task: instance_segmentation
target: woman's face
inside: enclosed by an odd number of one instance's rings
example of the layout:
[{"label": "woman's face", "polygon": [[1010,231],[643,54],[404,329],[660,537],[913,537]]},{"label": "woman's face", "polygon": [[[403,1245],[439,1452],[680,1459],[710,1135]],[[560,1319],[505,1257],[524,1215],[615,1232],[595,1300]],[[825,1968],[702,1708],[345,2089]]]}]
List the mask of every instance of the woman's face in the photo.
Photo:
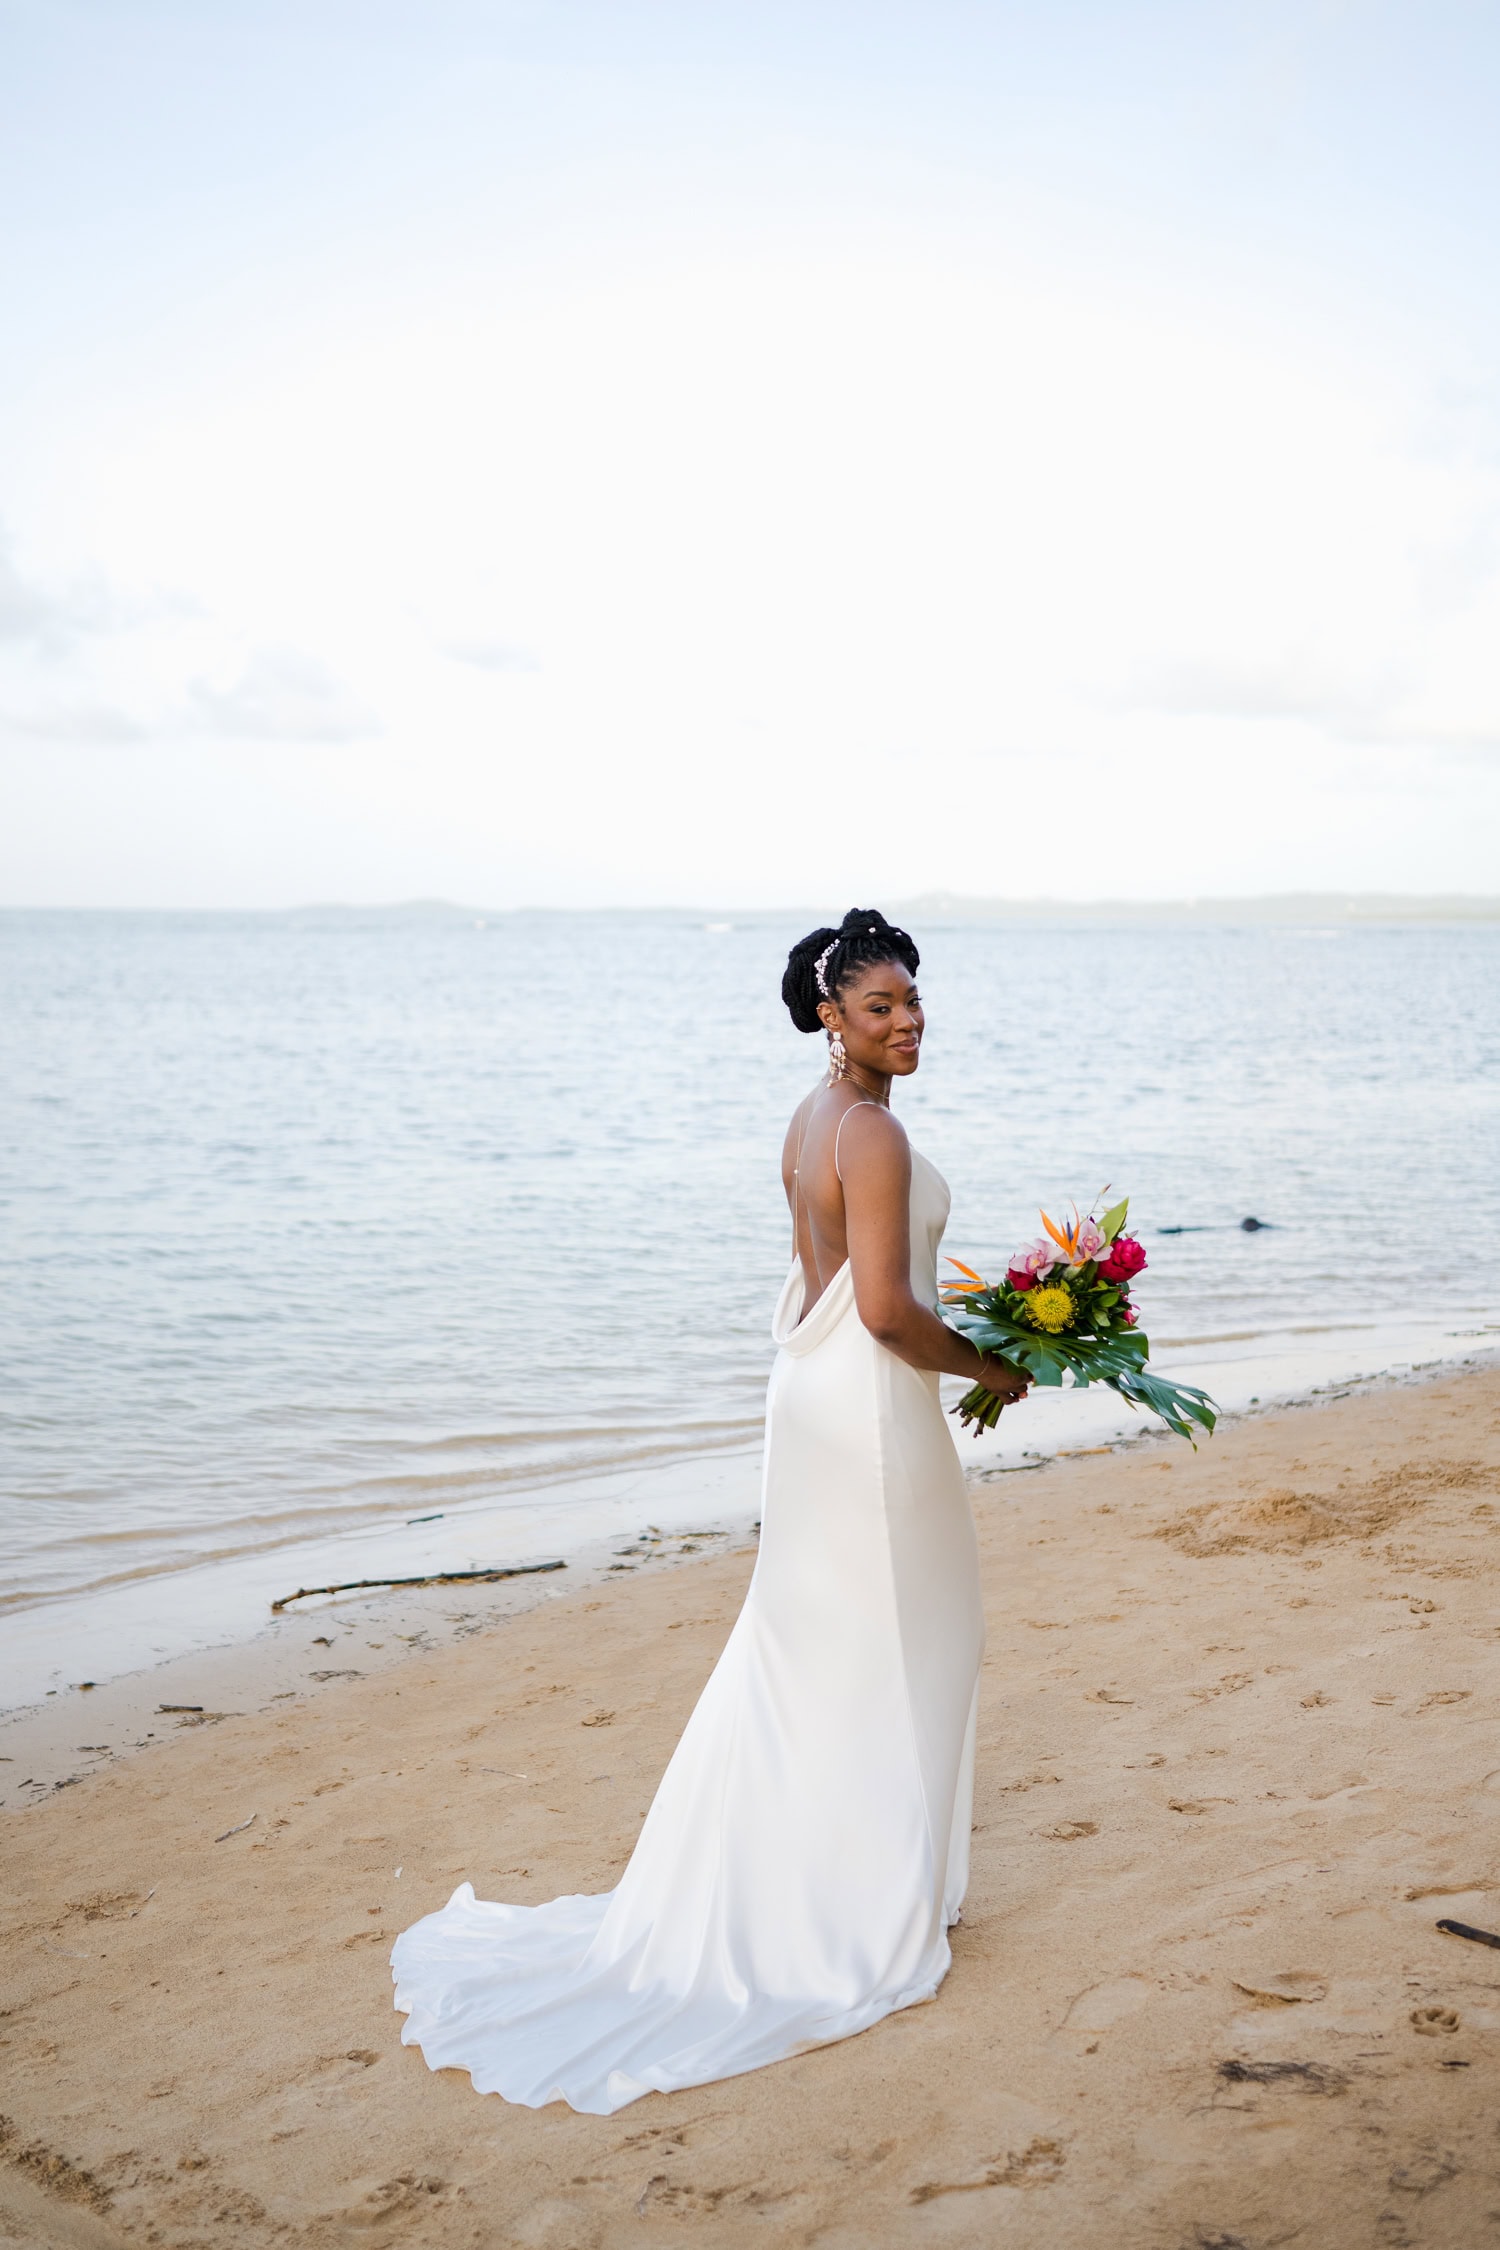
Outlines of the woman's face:
[{"label": "woman's face", "polygon": [[840,1030],[850,1064],[889,1077],[911,1075],[918,1067],[925,1020],[917,985],[910,972],[898,961],[872,964],[860,972],[853,983],[840,987],[837,1002],[824,1004],[819,1012],[828,1026]]}]

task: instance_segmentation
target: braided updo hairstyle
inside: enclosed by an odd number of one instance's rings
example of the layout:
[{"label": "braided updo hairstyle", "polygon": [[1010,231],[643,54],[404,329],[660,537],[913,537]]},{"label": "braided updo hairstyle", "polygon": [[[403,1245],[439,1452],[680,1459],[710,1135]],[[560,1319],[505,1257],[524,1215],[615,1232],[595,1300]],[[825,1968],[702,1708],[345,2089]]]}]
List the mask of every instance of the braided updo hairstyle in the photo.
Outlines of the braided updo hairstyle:
[{"label": "braided updo hairstyle", "polygon": [[[914,975],[921,957],[909,933],[889,923],[878,910],[855,908],[847,912],[839,929],[825,927],[809,933],[791,949],[781,987],[782,997],[799,1032],[814,1033],[824,1028],[816,1010],[824,997],[836,997],[840,989],[851,984],[864,969],[889,961],[898,961]],[[814,965],[828,951],[823,972],[827,995],[819,989]]]}]

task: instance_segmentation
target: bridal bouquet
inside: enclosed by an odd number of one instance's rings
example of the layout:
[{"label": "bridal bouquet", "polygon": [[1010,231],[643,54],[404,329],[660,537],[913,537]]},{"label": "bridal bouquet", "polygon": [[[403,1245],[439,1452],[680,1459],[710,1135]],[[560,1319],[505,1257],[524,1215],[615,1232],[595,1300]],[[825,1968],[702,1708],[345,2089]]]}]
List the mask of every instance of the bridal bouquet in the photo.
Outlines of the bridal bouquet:
[{"label": "bridal bouquet", "polygon": [[[1130,1286],[1148,1263],[1141,1242],[1125,1233],[1128,1197],[1096,1217],[1073,1212],[1073,1222],[1057,1224],[1042,1211],[1043,1237],[1015,1252],[1004,1281],[992,1287],[959,1260],[948,1259],[962,1277],[945,1283],[941,1292],[958,1326],[976,1346],[1016,1365],[1041,1385],[1060,1386],[1068,1373],[1078,1388],[1102,1382],[1135,1407],[1146,1407],[1193,1444],[1192,1423],[1211,1433],[1218,1416],[1214,1404],[1203,1390],[1173,1384],[1147,1371],[1149,1343],[1138,1327]],[[978,1385],[954,1409],[966,1426],[994,1428],[1003,1402]]]}]

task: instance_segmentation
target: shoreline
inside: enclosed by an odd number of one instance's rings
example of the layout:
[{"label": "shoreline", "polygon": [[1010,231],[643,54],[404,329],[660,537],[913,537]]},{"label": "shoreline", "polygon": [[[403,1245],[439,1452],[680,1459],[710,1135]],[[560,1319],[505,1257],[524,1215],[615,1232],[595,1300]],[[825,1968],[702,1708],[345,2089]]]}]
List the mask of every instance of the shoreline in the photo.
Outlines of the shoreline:
[{"label": "shoreline", "polygon": [[[375,1678],[531,1616],[553,1604],[572,1604],[645,1568],[658,1576],[705,1552],[743,1552],[751,1526],[743,1523],[654,1533],[645,1527],[628,1541],[630,1560],[618,1534],[575,1551],[560,1572],[490,1582],[390,1589],[308,1601],[275,1619],[252,1638],[186,1652],[85,1688],[75,1683],[0,1716],[0,1817],[19,1815],[55,1794],[193,1730],[309,1702],[343,1681]],[[84,1730],[96,1739],[88,1745],[78,1739]]]},{"label": "shoreline", "polygon": [[1489,1363],[1237,1419],[1198,1455],[1171,1439],[980,1474],[973,1485],[987,1616],[971,1894],[939,1997],[856,2038],[736,2080],[639,2102],[613,2120],[510,2109],[400,2047],[384,1956],[395,1933],[471,1878],[480,1894],[527,1902],[610,1885],[740,1603],[754,1551],[716,1542],[528,1606],[378,1670],[176,1732],[46,1798],[6,1827],[7,2130],[0,2140],[0,2241],[217,2250],[251,2238],[327,2250],[384,2225],[426,2250],[504,2239],[538,2250],[663,2250],[696,2220],[721,2244],[964,2244],[1066,2250],[1108,2228],[1123,2250],[1176,2250],[1192,2240],[1467,2246],[1489,2226],[1500,1991],[1493,1953],[1438,1933],[1439,1919],[1500,1923],[1500,1866],[1492,1846],[1500,1656],[1492,1596],[1500,1566],[1500,1368]]},{"label": "shoreline", "polygon": [[[45,1597],[0,1615],[0,1814],[18,1802],[3,1765],[4,1737],[13,1733],[46,1764],[48,1786],[65,1780],[63,1741],[72,1724],[51,1725],[46,1708],[87,1699],[99,1730],[138,1743],[157,1702],[238,1703],[286,1685],[327,1626],[303,1623],[336,1612],[335,1639],[367,1627],[423,1647],[439,1645],[477,1617],[490,1621],[592,1584],[618,1566],[618,1546],[649,1529],[676,1538],[691,1530],[733,1542],[758,1517],[761,1448],[752,1446],[639,1462],[398,1521],[382,1518],[96,1589]],[[1372,1323],[1165,1343],[1153,1354],[1153,1367],[1211,1390],[1223,1409],[1220,1428],[1359,1388],[1424,1381],[1500,1353],[1500,1325],[1468,1331]],[[970,1482],[1088,1450],[1180,1442],[1106,1390],[1039,1392],[991,1433],[956,1435]],[[537,1564],[563,1561],[558,1578],[346,1595],[275,1616],[270,1605],[297,1586]],[[950,1405],[963,1388],[944,1386]]]}]

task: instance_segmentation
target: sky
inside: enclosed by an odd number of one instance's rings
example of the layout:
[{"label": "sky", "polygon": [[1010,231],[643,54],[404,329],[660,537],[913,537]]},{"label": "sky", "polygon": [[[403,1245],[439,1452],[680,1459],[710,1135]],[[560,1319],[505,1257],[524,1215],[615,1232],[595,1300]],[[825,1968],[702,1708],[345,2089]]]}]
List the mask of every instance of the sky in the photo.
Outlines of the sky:
[{"label": "sky", "polygon": [[946,891],[985,897],[1176,898],[1303,890],[1500,893],[1500,6],[1349,0],[1051,0],[0,0],[0,905],[202,908],[443,897],[487,905],[824,905]]}]

